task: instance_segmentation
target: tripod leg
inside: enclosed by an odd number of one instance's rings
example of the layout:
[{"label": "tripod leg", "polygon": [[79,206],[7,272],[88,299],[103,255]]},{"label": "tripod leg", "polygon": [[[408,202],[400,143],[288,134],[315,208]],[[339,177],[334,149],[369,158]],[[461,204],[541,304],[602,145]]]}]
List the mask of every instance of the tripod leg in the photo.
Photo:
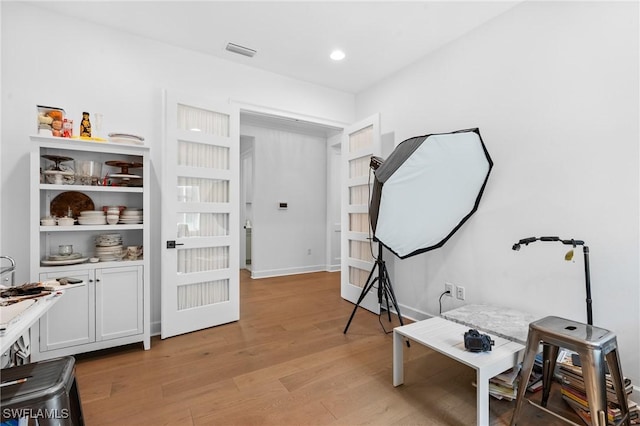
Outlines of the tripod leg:
[{"label": "tripod leg", "polygon": [[386,277],[385,275],[386,269],[386,265],[383,260],[378,260],[378,287],[377,291],[378,299],[378,303],[381,309],[383,306],[383,295],[386,303],[386,309],[388,316],[389,322],[391,322],[391,315],[390,311],[388,294],[386,290],[386,286],[384,285]]},{"label": "tripod leg", "polygon": [[391,317],[389,301],[389,296],[386,287],[384,275],[379,278],[378,287],[378,303],[382,309],[382,298],[384,297],[386,305],[386,309],[388,316],[388,321],[391,322]]},{"label": "tripod leg", "polygon": [[386,283],[386,287],[388,291],[394,307],[398,316],[400,324],[404,325],[402,317],[393,289],[388,272],[385,266],[384,270],[384,274]]},{"label": "tripod leg", "polygon": [[375,270],[375,266],[371,271],[369,275],[357,302],[354,307],[353,311],[343,332],[343,334],[346,334],[353,318],[354,318],[357,309],[362,301],[366,295],[370,290],[378,279],[378,277],[372,280],[371,279]]},{"label": "tripod leg", "polygon": [[[388,272],[385,267],[384,273],[385,275],[385,285],[384,283],[385,291],[385,297],[387,297],[387,293],[392,302],[398,316],[399,321],[402,327],[404,324],[400,311],[399,306],[396,299]],[[410,342],[407,338],[406,343],[407,347],[410,347]],[[389,309],[388,302],[387,303],[387,309]]]},{"label": "tripod leg", "polygon": [[386,304],[386,308],[388,316],[388,321],[391,322],[391,315],[390,311],[389,298],[387,293],[385,289],[384,294],[384,296]]}]

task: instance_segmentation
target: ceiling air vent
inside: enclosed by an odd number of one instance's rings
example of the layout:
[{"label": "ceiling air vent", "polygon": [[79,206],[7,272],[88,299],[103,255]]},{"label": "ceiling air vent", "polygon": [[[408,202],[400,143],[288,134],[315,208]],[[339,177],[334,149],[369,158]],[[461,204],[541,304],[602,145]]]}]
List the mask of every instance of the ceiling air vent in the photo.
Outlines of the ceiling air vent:
[{"label": "ceiling air vent", "polygon": [[245,47],[232,43],[229,42],[226,47],[226,50],[235,53],[249,57],[253,57],[257,52],[258,51]]}]

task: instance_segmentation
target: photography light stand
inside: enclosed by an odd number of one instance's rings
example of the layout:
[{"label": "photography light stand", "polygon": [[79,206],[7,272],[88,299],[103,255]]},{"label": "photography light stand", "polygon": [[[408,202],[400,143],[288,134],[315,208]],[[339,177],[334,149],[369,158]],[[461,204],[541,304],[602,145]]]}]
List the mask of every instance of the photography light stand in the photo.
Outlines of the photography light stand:
[{"label": "photography light stand", "polygon": [[[377,284],[379,308],[385,299],[389,320],[391,321],[390,304],[395,308],[400,324],[404,324],[382,255],[383,247],[399,258],[403,259],[439,248],[462,226],[477,209],[493,164],[477,128],[412,137],[401,142],[385,160],[375,156],[370,157],[370,169],[375,171],[375,180],[369,194],[368,212],[370,229],[373,235],[371,241],[380,243],[377,257],[347,324],[344,330],[345,335],[357,309],[371,289]],[[350,285],[348,277],[342,281]],[[342,253],[344,257],[349,258],[348,253]],[[350,272],[345,269],[342,274]]]},{"label": "photography light stand", "polygon": [[[570,245],[574,248],[581,245],[583,248],[584,261],[586,300],[587,320],[588,325],[593,325],[592,312],[591,284],[590,281],[589,256],[589,248],[584,241],[571,239],[569,240],[563,240],[556,236],[548,236],[546,237],[533,237],[522,239],[512,246],[513,251],[518,251],[522,244],[526,246],[530,243],[538,241],[551,241],[560,242],[565,245]],[[565,255],[565,260],[571,260],[573,256],[573,249]]]},{"label": "photography light stand", "polygon": [[[362,291],[356,303],[343,333],[346,334],[351,323],[360,304],[371,289],[378,283],[377,289],[378,303],[382,306],[382,299],[384,295],[389,322],[391,322],[391,315],[389,301],[390,300],[397,313],[400,324],[404,325],[398,304],[395,296],[390,278],[383,257],[383,247],[381,243],[374,238],[378,243],[378,254],[374,265],[370,272]],[[377,267],[377,276],[373,279]]]}]

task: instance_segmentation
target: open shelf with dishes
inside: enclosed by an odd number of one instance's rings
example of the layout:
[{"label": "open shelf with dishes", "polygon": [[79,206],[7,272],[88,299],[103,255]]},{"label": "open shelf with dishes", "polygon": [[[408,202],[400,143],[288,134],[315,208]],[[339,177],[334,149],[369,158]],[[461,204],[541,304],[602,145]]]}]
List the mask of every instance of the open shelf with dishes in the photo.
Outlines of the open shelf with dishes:
[{"label": "open shelf with dishes", "polygon": [[[47,136],[31,136],[32,149],[30,159],[30,244],[31,248],[30,277],[33,282],[61,278],[70,274],[80,276],[87,289],[70,291],[74,304],[59,303],[31,329],[32,339],[37,338],[42,343],[32,345],[32,361],[97,350],[124,344],[143,342],[145,350],[150,347],[150,297],[149,262],[144,253],[144,246],[149,247],[149,148],[143,145],[89,141]],[[60,335],[55,331],[79,323],[83,334],[95,336],[96,331],[86,332],[85,327],[93,328],[98,324],[110,324],[109,338],[76,339],[56,340],[56,344],[42,344],[43,340],[50,343],[50,337]],[[109,291],[100,277],[110,277],[110,285],[116,282],[122,297],[134,296],[135,304],[127,302],[123,307],[113,302],[117,296]],[[124,329],[118,330],[119,318],[129,318],[128,323],[121,324]],[[123,311],[124,306],[132,312]]]}]

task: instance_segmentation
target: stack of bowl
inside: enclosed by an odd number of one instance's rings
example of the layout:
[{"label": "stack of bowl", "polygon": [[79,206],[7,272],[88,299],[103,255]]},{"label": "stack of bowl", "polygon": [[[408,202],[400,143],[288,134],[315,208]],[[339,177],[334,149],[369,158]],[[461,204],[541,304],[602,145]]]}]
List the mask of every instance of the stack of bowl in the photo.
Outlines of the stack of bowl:
[{"label": "stack of bowl", "polygon": [[123,235],[115,233],[116,234],[102,234],[97,236],[95,241],[96,243],[96,257],[98,257],[101,262],[122,260],[123,255],[122,236]]},{"label": "stack of bowl", "polygon": [[77,221],[81,225],[103,225],[107,223],[105,215],[103,211],[87,210],[89,211],[81,211]]},{"label": "stack of bowl", "polygon": [[111,206],[107,208],[106,215],[107,223],[114,225],[118,223],[120,216],[120,208],[117,206]]},{"label": "stack of bowl", "polygon": [[120,213],[120,223],[125,224],[139,224],[143,223],[143,210],[139,208],[127,208]]}]

